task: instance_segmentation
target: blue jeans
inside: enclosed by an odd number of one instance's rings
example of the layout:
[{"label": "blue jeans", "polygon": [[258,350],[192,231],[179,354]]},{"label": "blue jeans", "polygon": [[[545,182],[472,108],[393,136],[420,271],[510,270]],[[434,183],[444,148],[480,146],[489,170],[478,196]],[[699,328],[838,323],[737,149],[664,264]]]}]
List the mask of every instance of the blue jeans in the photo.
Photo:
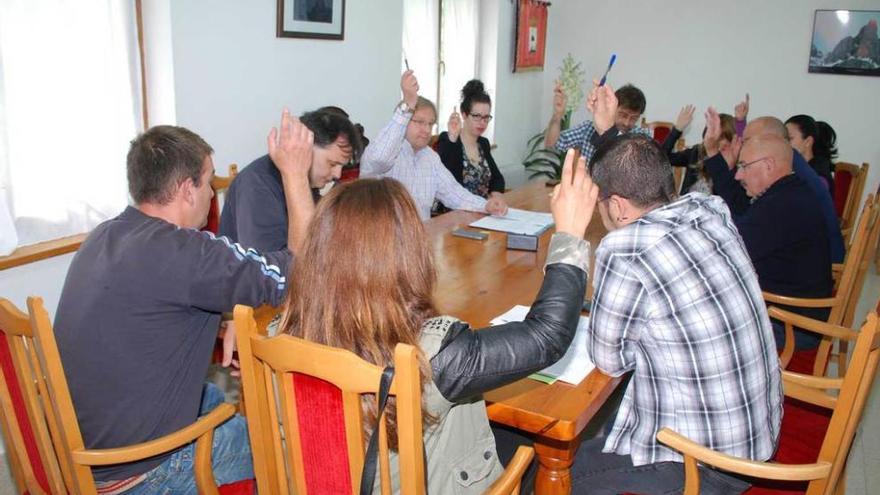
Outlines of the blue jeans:
[{"label": "blue jeans", "polygon": [[[810,332],[794,328],[795,350],[807,350],[817,348],[821,340],[821,335],[813,332]],[[777,350],[781,351],[785,343],[785,327],[783,322],[770,318],[771,323]]]},{"label": "blue jeans", "polygon": [[[214,430],[212,453],[212,464],[214,477],[218,486],[254,477],[251,453],[246,422],[242,416],[237,414]],[[173,454],[164,462],[146,474],[146,479],[128,491],[125,495],[151,495],[156,494],[193,495],[197,493],[193,471],[195,443],[191,443]],[[203,389],[200,415],[206,414],[225,401],[223,393],[214,383],[206,383]]]}]

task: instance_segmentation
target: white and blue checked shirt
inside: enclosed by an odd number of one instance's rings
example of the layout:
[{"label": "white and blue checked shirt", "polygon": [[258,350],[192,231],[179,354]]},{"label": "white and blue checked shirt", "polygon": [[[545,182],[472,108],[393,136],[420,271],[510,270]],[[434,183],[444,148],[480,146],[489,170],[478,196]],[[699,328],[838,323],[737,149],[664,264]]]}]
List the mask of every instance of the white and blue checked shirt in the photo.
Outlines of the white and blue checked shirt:
[{"label": "white and blue checked shirt", "polygon": [[[560,134],[555,144],[555,148],[561,152],[567,152],[569,149],[576,148],[580,150],[582,156],[589,162],[596,149],[591,140],[593,136],[597,133],[592,121],[586,121],[576,126],[568,129]],[[628,132],[633,133],[640,134],[652,137],[650,130],[642,127],[635,127]]]},{"label": "white and blue checked shirt", "polygon": [[693,193],[645,214],[636,222],[608,233],[596,251],[593,301],[589,325],[588,352],[595,365],[609,375],[617,376],[634,371],[603,451],[631,456],[635,466],[666,461],[682,461],[679,453],[657,442],[656,435],[662,427],[670,428],[707,447],[731,455],[757,460],[769,460],[777,446],[782,410],[781,376],[771,327],[754,268],[725,204],[719,197]]},{"label": "white and blue checked shirt", "polygon": [[370,143],[364,152],[360,165],[362,177],[391,177],[401,182],[413,198],[423,220],[429,219],[431,208],[436,198],[450,209],[459,209],[480,212],[485,212],[486,199],[476,196],[460,185],[449,171],[442,163],[438,154],[428,146],[416,152],[405,138],[406,129],[412,115],[397,108],[391,120]]}]

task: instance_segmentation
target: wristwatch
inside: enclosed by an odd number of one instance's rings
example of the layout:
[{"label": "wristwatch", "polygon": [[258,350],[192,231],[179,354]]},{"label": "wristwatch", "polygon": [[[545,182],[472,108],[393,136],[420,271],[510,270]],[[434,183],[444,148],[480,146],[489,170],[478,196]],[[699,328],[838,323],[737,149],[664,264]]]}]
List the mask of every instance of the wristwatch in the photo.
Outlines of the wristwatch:
[{"label": "wristwatch", "polygon": [[415,110],[408,105],[405,101],[401,101],[399,105],[398,106],[398,110],[403,113],[410,114],[414,113]]}]

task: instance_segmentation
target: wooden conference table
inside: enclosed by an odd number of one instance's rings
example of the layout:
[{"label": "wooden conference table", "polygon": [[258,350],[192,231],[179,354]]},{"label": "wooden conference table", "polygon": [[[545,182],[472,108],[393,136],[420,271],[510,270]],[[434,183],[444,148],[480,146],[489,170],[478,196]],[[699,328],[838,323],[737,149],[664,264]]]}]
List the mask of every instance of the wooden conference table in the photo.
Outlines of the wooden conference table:
[{"label": "wooden conference table", "polygon": [[[425,224],[432,241],[438,278],[435,290],[435,303],[439,313],[456,317],[476,328],[489,326],[489,321],[517,304],[531,305],[543,280],[543,266],[553,228],[541,237],[538,252],[510,250],[506,249],[506,234],[492,231],[487,240],[479,241],[452,236],[451,232],[485,215],[462,211],[453,211],[433,218]],[[534,446],[539,464],[535,490],[537,494],[568,494],[571,490],[570,467],[579,445],[581,432],[620,382],[620,378],[612,378],[595,369],[577,386],[558,381],[551,385],[527,378],[484,394],[488,404],[487,411],[491,420],[531,434],[535,441]],[[505,199],[511,207],[544,212],[550,212],[549,195],[552,191],[543,180],[536,180],[505,194]],[[606,232],[597,210],[585,236],[594,250]],[[258,325],[263,328],[278,311],[265,305],[257,310]]]},{"label": "wooden conference table", "polygon": [[[433,242],[438,281],[435,292],[435,303],[440,314],[452,315],[477,328],[488,326],[491,320],[517,304],[531,305],[543,280],[543,268],[552,229],[541,237],[538,252],[510,250],[506,249],[506,233],[492,232],[487,240],[479,241],[452,236],[451,232],[480,218],[481,214],[459,211],[453,211],[430,219],[425,225]],[[549,385],[527,378],[485,394],[490,420],[530,433],[534,438],[536,455],[539,463],[535,490],[537,494],[568,494],[571,488],[570,467],[579,444],[579,435],[621,380],[594,370],[577,386],[559,382]],[[550,212],[549,194],[553,190],[542,180],[536,180],[505,194],[505,200],[512,207],[536,211]],[[597,210],[585,236],[594,250],[606,232]]]}]

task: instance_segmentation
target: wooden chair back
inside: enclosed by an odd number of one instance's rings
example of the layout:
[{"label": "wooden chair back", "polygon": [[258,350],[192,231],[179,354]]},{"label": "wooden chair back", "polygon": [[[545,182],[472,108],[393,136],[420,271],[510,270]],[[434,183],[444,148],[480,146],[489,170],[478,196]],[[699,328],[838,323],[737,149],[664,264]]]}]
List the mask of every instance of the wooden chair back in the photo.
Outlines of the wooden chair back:
[{"label": "wooden chair back", "polygon": [[849,328],[853,328],[855,310],[857,306],[863,290],[868,269],[873,257],[877,250],[880,239],[880,205],[877,197],[872,194],[866,199],[866,204],[871,204],[871,211],[863,210],[863,214],[870,213],[867,220],[865,246],[862,251],[860,260],[855,270],[856,272],[853,284],[853,288],[849,295],[842,319],[842,326]]},{"label": "wooden chair back", "polygon": [[[651,136],[658,144],[662,144],[674,127],[674,123],[667,121],[654,121],[648,122],[643,116],[641,123],[641,127],[649,129]],[[685,148],[685,142],[683,137],[677,140],[675,145],[674,150],[679,151]]]},{"label": "wooden chair back", "polygon": [[[248,415],[248,425],[258,489],[263,494],[298,493],[358,493],[361,471],[364,463],[365,443],[362,402],[376,397],[383,369],[365,361],[349,351],[325,346],[286,335],[267,337],[258,332],[252,308],[238,305],[234,311],[244,399]],[[398,343],[394,353],[395,376],[390,391],[396,405],[400,480],[400,493],[425,494],[425,469],[422,448],[421,384],[416,348]],[[379,476],[383,494],[390,493],[389,451],[385,422],[381,420],[379,431]]]},{"label": "wooden chair back", "polygon": [[229,187],[239,171],[236,163],[229,165],[228,176],[214,176],[211,182],[211,186],[214,192],[214,196],[211,200],[207,223],[204,229],[216,234],[218,233],[221,210],[222,206],[220,200],[220,196],[224,196],[226,191]]},{"label": "wooden chair back", "polygon": [[[836,292],[831,298],[803,298],[778,295],[763,291],[764,300],[769,304],[779,304],[797,307],[810,308],[816,308],[829,307],[830,311],[827,323],[834,325],[842,325],[850,297],[854,289],[858,276],[858,272],[864,252],[867,248],[869,222],[873,215],[875,207],[874,203],[866,201],[863,211],[855,232],[855,236],[845,260]],[[813,375],[820,376],[825,374],[828,361],[833,345],[833,338],[825,336],[819,345],[813,367]],[[794,342],[786,339],[783,355],[794,351]]]},{"label": "wooden chair back", "polygon": [[38,370],[29,318],[8,300],[0,298],[0,413],[0,419],[10,467],[17,493],[44,494],[55,494],[66,493],[63,477],[54,450],[39,395],[46,393],[45,382]]},{"label": "wooden chair back", "polygon": [[[852,163],[844,162],[839,162],[835,164],[835,203],[842,201],[843,209],[840,213],[841,223],[841,228],[845,229],[854,225],[860,202],[867,178],[869,167],[869,163],[864,163],[860,166]],[[848,237],[845,237],[845,243],[849,243]],[[844,197],[838,200],[838,196]],[[839,180],[840,186],[837,186]]]},{"label": "wooden chair back", "polygon": [[214,429],[234,415],[236,409],[230,404],[222,404],[192,424],[171,434],[150,441],[128,446],[105,449],[86,449],[81,433],[52,327],[41,298],[29,297],[27,302],[30,316],[30,326],[34,334],[33,346],[39,365],[39,373],[45,378],[46,390],[40,397],[55,449],[69,492],[84,495],[98,495],[91,467],[133,462],[164,454],[195,441],[194,474],[199,493],[210,495],[219,495],[211,467],[211,452]]},{"label": "wooden chair back", "polygon": [[788,322],[826,336],[856,342],[846,375],[842,378],[828,378],[782,371],[785,396],[819,407],[834,410],[816,461],[808,464],[787,464],[753,461],[732,457],[704,447],[669,429],[663,429],[657,436],[661,442],[683,453],[685,458],[686,484],[684,494],[695,495],[699,493],[699,475],[697,461],[732,472],[763,479],[776,480],[809,480],[806,495],[835,494],[844,480],[844,469],[851,445],[874,381],[880,356],[880,336],[877,313],[872,311],[860,332],[776,310],[775,316],[784,319],[791,317]]}]

